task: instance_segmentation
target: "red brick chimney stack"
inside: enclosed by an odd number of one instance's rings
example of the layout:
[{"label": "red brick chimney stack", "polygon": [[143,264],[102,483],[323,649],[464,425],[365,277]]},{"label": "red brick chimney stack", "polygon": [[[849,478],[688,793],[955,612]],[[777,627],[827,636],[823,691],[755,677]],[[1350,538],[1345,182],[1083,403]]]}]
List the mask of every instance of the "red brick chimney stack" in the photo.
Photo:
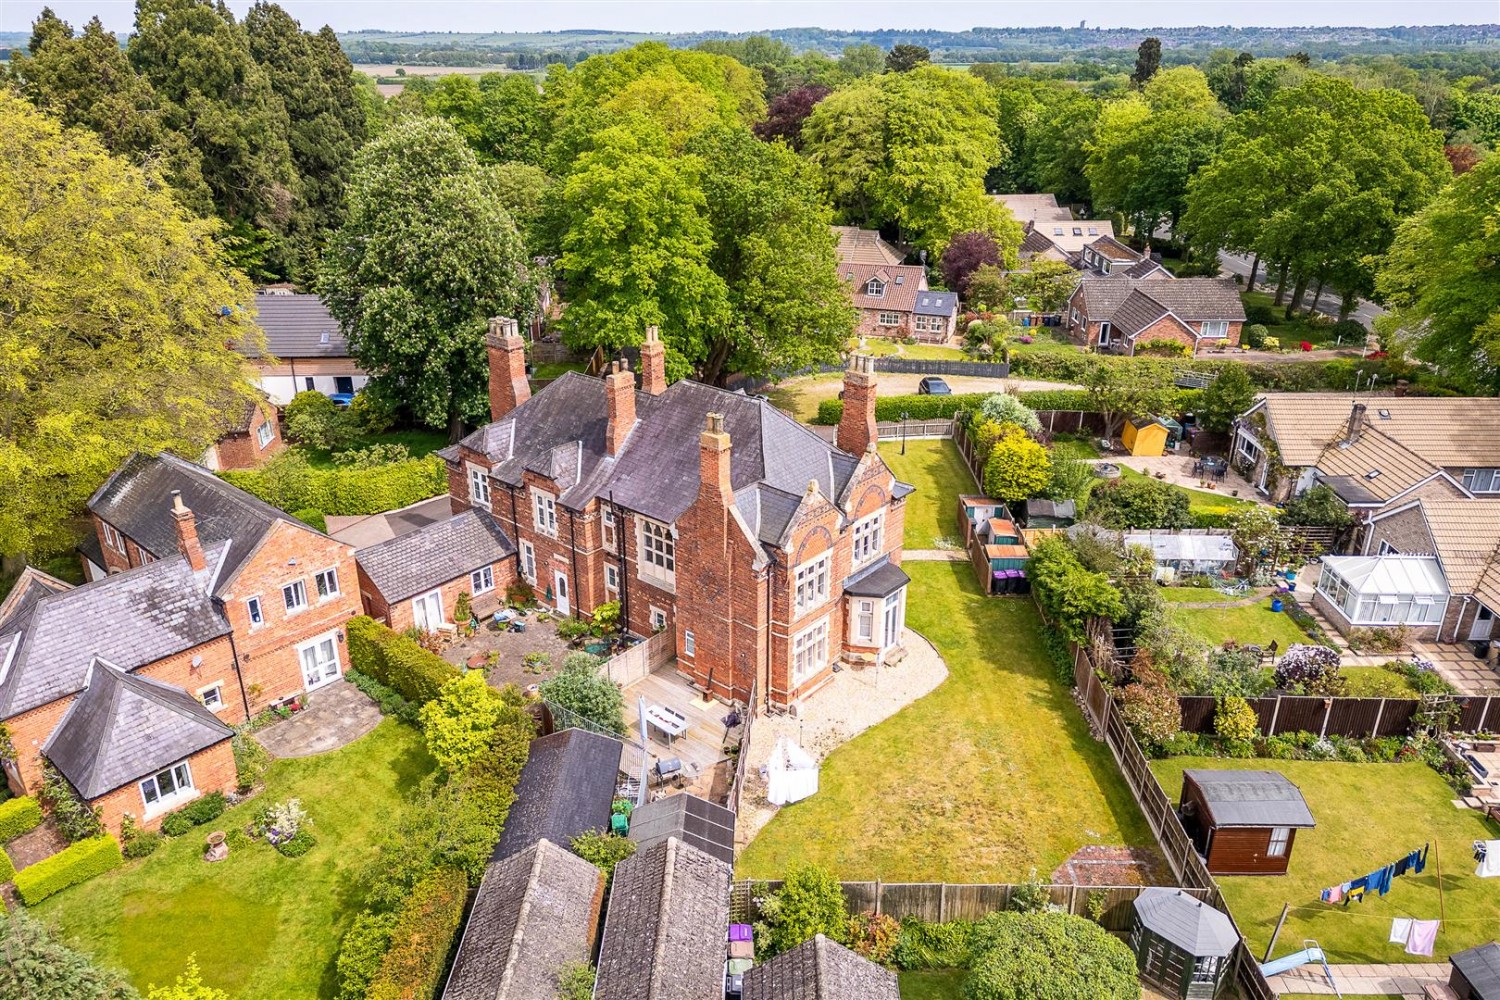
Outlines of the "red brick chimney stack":
[{"label": "red brick chimney stack", "polygon": [[655,326],[649,326],[646,330],[645,340],[640,348],[641,360],[641,389],[648,394],[655,396],[660,395],[667,389],[665,370],[665,347],[659,336],[659,329]]},{"label": "red brick chimney stack", "polygon": [[608,420],[606,432],[606,451],[611,456],[618,456],[637,420],[635,402],[635,379],[626,362],[618,361],[612,363],[610,371],[605,380]]},{"label": "red brick chimney stack", "polygon": [[519,333],[518,320],[508,317],[494,317],[489,320],[489,329],[486,339],[488,358],[491,419],[496,422],[528,400],[531,394],[525,366],[525,344]]},{"label": "red brick chimney stack", "polygon": [[700,437],[700,497],[714,500],[726,508],[734,502],[731,474],[731,439],[725,428],[723,415],[718,413],[708,413],[705,428]]},{"label": "red brick chimney stack", "polygon": [[856,354],[850,357],[844,376],[843,409],[835,440],[840,449],[858,456],[863,454],[878,441],[875,413],[877,393],[877,381],[873,356]]},{"label": "red brick chimney stack", "polygon": [[171,493],[173,503],[172,512],[179,551],[187,560],[192,570],[196,572],[203,571],[207,566],[197,532],[195,517],[192,511],[184,505],[180,491],[174,489]]}]

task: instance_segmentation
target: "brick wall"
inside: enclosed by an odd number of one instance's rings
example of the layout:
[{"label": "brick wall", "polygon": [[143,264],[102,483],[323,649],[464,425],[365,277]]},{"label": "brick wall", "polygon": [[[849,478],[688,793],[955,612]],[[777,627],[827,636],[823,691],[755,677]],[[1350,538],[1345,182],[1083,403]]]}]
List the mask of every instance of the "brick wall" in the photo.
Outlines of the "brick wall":
[{"label": "brick wall", "polygon": [[105,563],[104,569],[109,573],[120,572],[132,566],[129,553],[134,543],[125,540],[125,551],[114,548],[107,541],[104,529],[105,522],[96,514],[90,514],[96,536],[100,543]]},{"label": "brick wall", "polygon": [[1365,553],[1371,555],[1379,554],[1382,541],[1389,543],[1399,554],[1433,554],[1437,550],[1427,525],[1425,517],[1419,507],[1413,507],[1371,522],[1366,530],[1366,536],[1363,548]]},{"label": "brick wall", "polygon": [[[137,780],[92,800],[91,804],[100,807],[102,821],[111,834],[120,837],[124,814],[130,814],[140,828],[157,830],[166,814],[182,808],[194,800],[216,791],[228,794],[237,787],[237,776],[230,739],[226,739],[189,757],[188,764],[195,794],[174,802],[159,812],[147,817],[145,802]],[[186,836],[204,837],[218,827],[210,824]]]},{"label": "brick wall", "polygon": [[[470,593],[472,611],[482,620],[497,610],[505,597],[506,589],[516,578],[516,558],[511,557],[491,565],[494,581],[494,589],[479,595],[473,594],[469,574],[443,583],[439,588],[445,622],[456,623],[455,610],[458,595],[462,592]],[[413,600],[407,599],[387,604],[361,569],[360,584],[362,596],[373,592],[377,595],[374,601],[366,600],[366,613],[385,620],[388,626],[399,633],[415,626]]]},{"label": "brick wall", "polygon": [[[895,338],[903,338],[913,336],[913,314],[909,312],[902,312],[895,310],[869,309],[860,309],[856,331],[856,335]],[[901,321],[899,325],[894,327],[880,325],[879,320],[880,312],[896,312]]]},{"label": "brick wall", "polygon": [[1195,351],[1197,344],[1197,338],[1194,332],[1186,328],[1172,316],[1165,316],[1143,329],[1133,340],[1133,351],[1151,342],[1168,341],[1183,345],[1190,351]]},{"label": "brick wall", "polygon": [[[237,432],[226,435],[216,445],[219,467],[225,469],[244,469],[257,467],[285,448],[274,413],[269,407],[257,407],[251,421],[248,432]],[[264,425],[269,425],[273,436],[263,449],[259,443],[259,428]]]}]

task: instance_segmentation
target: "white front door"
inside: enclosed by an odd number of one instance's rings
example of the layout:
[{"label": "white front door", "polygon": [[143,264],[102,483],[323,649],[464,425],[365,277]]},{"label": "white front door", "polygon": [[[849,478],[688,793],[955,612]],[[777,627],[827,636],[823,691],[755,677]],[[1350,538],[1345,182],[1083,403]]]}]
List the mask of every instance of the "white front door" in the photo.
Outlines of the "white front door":
[{"label": "white front door", "polygon": [[1491,638],[1493,633],[1494,613],[1488,608],[1481,605],[1471,627],[1470,640],[1487,640]]},{"label": "white front door", "polygon": [[555,610],[560,614],[570,614],[571,611],[567,576],[561,571],[555,571],[554,590],[554,602]]},{"label": "white front door", "polygon": [[310,691],[336,679],[341,675],[335,634],[330,633],[300,647],[299,652],[304,678],[305,689]]},{"label": "white front door", "polygon": [[1111,345],[1112,327],[1109,322],[1103,322],[1100,327],[1098,343],[1100,347],[1107,347]]},{"label": "white front door", "polygon": [[437,631],[443,620],[441,591],[435,590],[413,599],[413,618],[415,627],[425,632]]}]

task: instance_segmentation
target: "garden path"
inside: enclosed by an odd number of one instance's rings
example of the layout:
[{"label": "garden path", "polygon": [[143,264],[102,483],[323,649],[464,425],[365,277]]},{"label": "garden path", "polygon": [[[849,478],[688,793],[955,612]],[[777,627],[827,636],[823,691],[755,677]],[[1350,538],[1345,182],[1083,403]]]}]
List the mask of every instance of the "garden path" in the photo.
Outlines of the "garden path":
[{"label": "garden path", "polygon": [[307,706],[304,710],[255,734],[256,738],[269,753],[278,758],[311,756],[344,747],[372,731],[380,723],[381,715],[376,703],[348,681],[332,683],[306,696]]},{"label": "garden path", "polygon": [[[1408,995],[1421,996],[1427,983],[1447,984],[1451,968],[1448,963],[1423,964],[1373,964],[1367,965],[1331,964],[1330,968],[1340,995],[1371,996]],[[1268,979],[1271,989],[1278,994],[1335,995],[1335,989],[1329,983],[1320,965],[1307,965]]]},{"label": "garden path", "polygon": [[968,555],[963,550],[931,549],[903,550],[902,559],[921,561],[931,561],[964,562],[968,560]]}]

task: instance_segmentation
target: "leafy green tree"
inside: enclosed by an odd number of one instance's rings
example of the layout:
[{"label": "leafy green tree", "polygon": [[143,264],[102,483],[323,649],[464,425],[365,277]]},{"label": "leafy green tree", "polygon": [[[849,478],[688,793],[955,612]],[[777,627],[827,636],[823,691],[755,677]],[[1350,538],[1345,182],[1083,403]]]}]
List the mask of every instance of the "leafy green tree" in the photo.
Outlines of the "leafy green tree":
[{"label": "leafy green tree", "polygon": [[1255,389],[1244,366],[1237,363],[1231,363],[1224,366],[1213,382],[1203,391],[1202,400],[1197,409],[1197,415],[1202,427],[1218,433],[1227,433],[1237,417],[1248,409],[1255,399]]},{"label": "leafy green tree", "polygon": [[539,685],[540,694],[545,699],[561,706],[593,722],[619,732],[624,731],[623,710],[623,697],[620,686],[599,671],[601,659],[586,653],[574,653],[565,658],[559,672]]},{"label": "leafy green tree", "polygon": [[760,138],[768,142],[780,138],[797,151],[802,148],[801,132],[803,124],[815,105],[832,92],[832,88],[819,84],[807,84],[779,95],[770,101],[766,117],[754,125],[754,132]]},{"label": "leafy green tree", "polygon": [[147,1000],[228,1000],[227,992],[204,984],[194,955],[189,955],[186,970],[177,976],[174,984],[170,986],[152,986],[148,991]]},{"label": "leafy green tree", "polygon": [[538,230],[544,211],[545,199],[551,180],[541,168],[524,162],[510,161],[489,168],[490,178],[501,206],[511,217],[523,236],[523,245],[530,247],[539,245],[542,238]]},{"label": "leafy green tree", "polygon": [[1099,364],[1090,369],[1082,380],[1093,410],[1103,416],[1105,424],[1105,436],[1112,438],[1120,432],[1124,418],[1143,416],[1169,409],[1175,399],[1175,389],[1165,375],[1159,372],[1130,369],[1119,365]]},{"label": "leafy green tree", "polygon": [[164,188],[131,164],[107,154],[96,137],[80,130],[65,130],[22,99],[0,92],[0,511],[0,553],[13,573],[21,556],[65,551],[73,542],[73,525],[93,490],[134,450],[198,456],[253,398],[243,357],[226,345],[236,341],[258,346],[261,337],[234,306],[251,298],[243,277],[230,271],[214,241],[216,225],[190,217]]},{"label": "leafy green tree", "polygon": [[1091,920],[1065,913],[1007,913],[988,915],[976,929],[978,957],[963,986],[963,1000],[1139,1000],[1142,994],[1134,956],[1129,947]]},{"label": "leafy green tree", "polygon": [[1002,432],[993,444],[984,469],[984,487],[987,495],[1011,503],[1041,495],[1051,482],[1051,462],[1046,449],[1027,435],[1018,425],[1002,425]]},{"label": "leafy green tree", "polygon": [[925,46],[906,44],[897,44],[886,55],[884,63],[886,71],[898,73],[907,72],[930,62],[930,52]]},{"label": "leafy green tree", "polygon": [[529,75],[521,73],[489,73],[477,78],[459,73],[442,77],[430,88],[418,94],[425,112],[447,119],[484,162],[516,162],[538,165],[542,162],[547,130],[540,93]]},{"label": "leafy green tree", "polygon": [[1080,273],[1066,262],[1041,258],[1032,258],[1019,270],[1011,272],[1009,276],[1010,289],[1013,295],[1025,296],[1033,309],[1046,313],[1061,312],[1066,302],[1078,285]]},{"label": "leafy green tree", "polygon": [[321,392],[309,390],[295,395],[284,409],[285,434],[288,440],[320,449],[332,450],[348,442],[353,430],[351,424],[330,398]]},{"label": "leafy green tree", "polygon": [[1184,491],[1170,484],[1152,479],[1131,477],[1105,481],[1096,485],[1089,497],[1087,514],[1089,521],[1117,530],[1169,530],[1191,527],[1192,521],[1189,499]]},{"label": "leafy green tree", "polygon": [[880,73],[885,66],[885,55],[879,47],[872,44],[860,43],[844,47],[838,62],[839,69],[851,80]]},{"label": "leafy green tree", "polygon": [[1141,88],[1141,95],[1154,112],[1181,111],[1195,111],[1219,114],[1223,111],[1209,85],[1208,79],[1202,71],[1193,66],[1179,66],[1159,72]]},{"label": "leafy green tree", "polygon": [[1324,526],[1344,529],[1354,525],[1354,519],[1347,507],[1328,485],[1318,484],[1291,498],[1281,512],[1281,523],[1303,526]]},{"label": "leafy green tree", "polygon": [[1016,395],[1006,392],[999,392],[987,396],[980,405],[980,412],[987,420],[1002,424],[1011,424],[1029,433],[1040,433],[1041,423],[1035,412],[1020,401]]},{"label": "leafy green tree", "polygon": [[819,934],[836,941],[845,940],[848,920],[847,906],[840,884],[830,872],[814,864],[795,862],[787,868],[782,885],[762,903],[762,923],[757,925],[757,936],[772,956],[789,950]]},{"label": "leafy green tree", "polygon": [[570,846],[573,853],[599,868],[609,878],[617,864],[633,855],[637,848],[637,843],[632,839],[597,830],[590,830],[572,838]]},{"label": "leafy green tree", "polygon": [[1097,98],[1073,89],[1067,89],[1044,102],[1036,125],[1028,135],[1030,168],[1025,176],[1033,189],[1054,192],[1062,203],[1086,201],[1091,197],[1086,168],[1089,148],[1102,108]]},{"label": "leafy green tree", "polygon": [[1395,311],[1399,326],[1419,332],[1416,354],[1474,386],[1500,392],[1500,281],[1496,281],[1495,262],[1500,259],[1500,157],[1491,156],[1457,179],[1428,206],[1401,224],[1388,253],[1380,260],[1378,289]]},{"label": "leafy green tree", "polygon": [[1086,641],[1088,625],[1096,618],[1117,619],[1124,614],[1122,596],[1104,573],[1089,570],[1083,566],[1064,537],[1055,535],[1044,540],[1033,549],[1026,571],[1038,600],[1053,625],[1069,640],[1080,643]]},{"label": "leafy green tree", "polygon": [[461,771],[490,747],[500,726],[515,709],[514,698],[509,700],[497,689],[490,687],[482,671],[471,670],[443,685],[436,698],[421,706],[419,717],[428,752],[449,774]]},{"label": "leafy green tree", "polygon": [[1159,38],[1151,36],[1146,38],[1139,44],[1135,66],[1131,76],[1131,82],[1136,88],[1141,88],[1159,71],[1161,60],[1161,43]]},{"label": "leafy green tree", "polygon": [[43,923],[28,916],[23,909],[8,913],[0,913],[0,953],[6,957],[0,964],[0,997],[30,1000],[140,1000],[139,995],[123,976],[93,965],[86,956],[55,939]]},{"label": "leafy green tree", "polygon": [[378,395],[402,402],[425,426],[447,428],[453,441],[461,437],[466,423],[484,419],[488,412],[485,334],[488,316],[526,316],[534,309],[535,291],[515,225],[501,206],[502,193],[493,174],[481,166],[450,124],[438,119],[405,119],[359,151],[350,187],[346,219],[332,240],[322,265],[320,283],[328,306],[349,339],[352,354],[367,372]]}]

